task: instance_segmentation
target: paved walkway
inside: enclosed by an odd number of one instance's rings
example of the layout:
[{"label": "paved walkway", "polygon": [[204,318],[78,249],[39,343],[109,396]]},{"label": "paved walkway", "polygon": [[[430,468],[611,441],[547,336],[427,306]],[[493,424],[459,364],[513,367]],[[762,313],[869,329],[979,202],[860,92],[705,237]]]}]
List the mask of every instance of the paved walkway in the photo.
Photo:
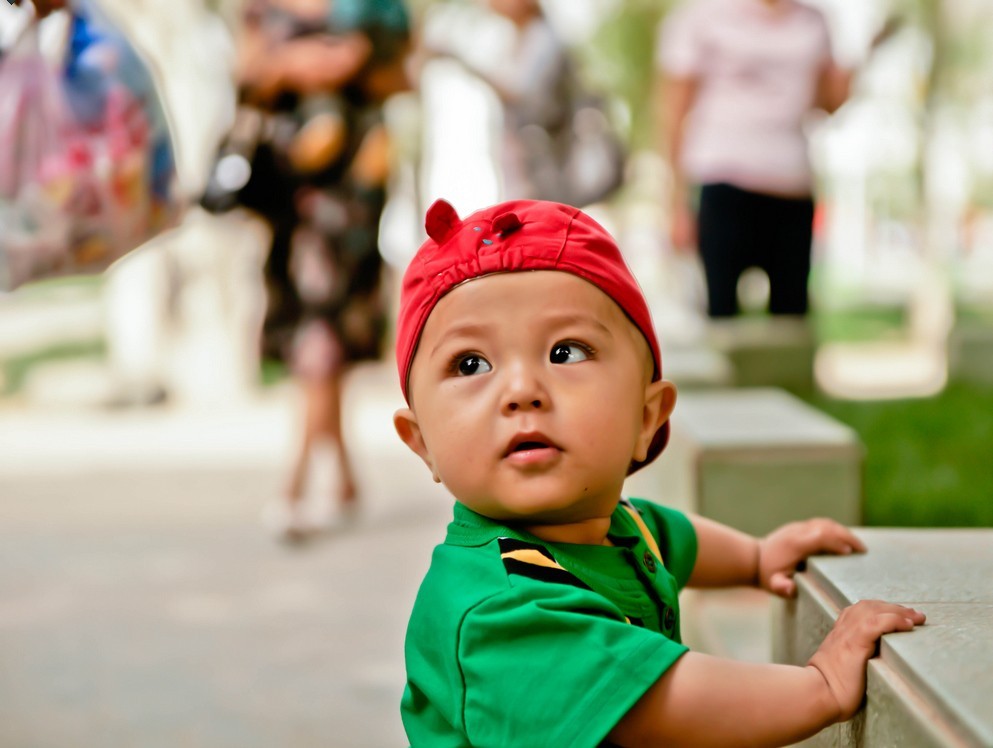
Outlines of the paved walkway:
[{"label": "paved walkway", "polygon": [[[0,417],[0,744],[9,748],[83,746],[336,746],[396,746],[404,741],[397,708],[403,685],[402,642],[407,612],[450,511],[447,498],[392,432],[390,416],[398,402],[391,367],[379,366],[356,371],[347,413],[366,509],[355,526],[296,547],[274,542],[258,524],[260,509],[278,491],[292,427],[292,393],[280,387],[242,408],[195,412],[159,409],[105,413],[5,409]],[[333,467],[327,467],[317,481],[328,484]]]}]

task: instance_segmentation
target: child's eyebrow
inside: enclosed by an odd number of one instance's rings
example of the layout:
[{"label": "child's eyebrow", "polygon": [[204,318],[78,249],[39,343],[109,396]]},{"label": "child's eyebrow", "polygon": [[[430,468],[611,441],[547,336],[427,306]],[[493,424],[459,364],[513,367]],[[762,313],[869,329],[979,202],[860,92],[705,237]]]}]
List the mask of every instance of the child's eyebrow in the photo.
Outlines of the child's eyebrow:
[{"label": "child's eyebrow", "polygon": [[446,331],[431,351],[432,354],[436,353],[440,348],[450,343],[452,339],[460,337],[473,337],[483,335],[486,330],[484,325],[472,323],[464,323],[456,326]]},{"label": "child's eyebrow", "polygon": [[598,317],[587,314],[564,313],[562,314],[552,314],[546,317],[542,317],[542,321],[547,322],[554,326],[563,327],[578,325],[588,325],[596,328],[600,331],[612,337],[613,333],[610,327],[603,323]]}]

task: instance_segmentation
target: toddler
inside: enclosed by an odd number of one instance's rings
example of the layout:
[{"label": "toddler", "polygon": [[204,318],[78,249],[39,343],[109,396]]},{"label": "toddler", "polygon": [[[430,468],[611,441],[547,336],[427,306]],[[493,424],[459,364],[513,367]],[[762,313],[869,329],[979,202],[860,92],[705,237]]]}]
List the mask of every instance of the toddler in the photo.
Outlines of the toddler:
[{"label": "toddler", "polygon": [[678,592],[685,586],[755,585],[787,598],[795,593],[794,569],[811,554],[863,552],[865,547],[851,531],[825,518],[789,524],[760,540],[707,519],[621,495],[626,476],[654,460],[665,447],[677,389],[662,377],[659,345],[645,300],[610,234],[585,214],[564,204],[513,200],[460,219],[448,203],[438,200],[426,215],[427,238],[403,278],[397,337],[399,378],[408,406],[394,414],[397,433],[456,499],[445,542],[436,548],[410,618],[406,643],[407,684],[400,710],[412,746],[500,746],[783,745],[803,738],[855,713],[864,695],[866,665],[881,635],[924,623],[924,614],[898,605],[866,600],[846,609],[806,667],[735,662],[690,651],[681,643]]}]

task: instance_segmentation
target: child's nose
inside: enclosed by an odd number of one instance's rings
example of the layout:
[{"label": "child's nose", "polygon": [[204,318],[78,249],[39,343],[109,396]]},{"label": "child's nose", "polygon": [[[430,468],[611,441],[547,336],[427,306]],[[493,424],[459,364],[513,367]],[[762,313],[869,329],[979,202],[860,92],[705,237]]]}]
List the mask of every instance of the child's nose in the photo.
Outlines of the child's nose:
[{"label": "child's nose", "polygon": [[549,403],[548,394],[539,376],[524,364],[510,367],[507,386],[504,398],[504,411],[509,412],[516,412],[521,410],[546,408]]},{"label": "child's nose", "polygon": [[519,402],[513,401],[507,404],[510,411],[516,411],[523,408],[529,407],[535,409],[540,409],[544,403],[539,399],[534,399],[534,400],[523,402]]}]

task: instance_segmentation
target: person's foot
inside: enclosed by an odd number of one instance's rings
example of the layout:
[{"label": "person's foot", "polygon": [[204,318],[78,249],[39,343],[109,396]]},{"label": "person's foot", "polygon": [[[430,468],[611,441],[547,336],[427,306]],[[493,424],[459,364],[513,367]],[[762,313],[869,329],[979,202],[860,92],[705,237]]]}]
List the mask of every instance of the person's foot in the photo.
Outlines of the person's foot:
[{"label": "person's foot", "polygon": [[340,515],[343,523],[348,524],[354,523],[357,519],[360,508],[359,493],[356,485],[350,480],[346,480],[342,482],[339,491],[339,499]]},{"label": "person's foot", "polygon": [[358,490],[356,485],[350,480],[343,480],[339,488],[339,501],[343,507],[351,506],[354,507],[358,502]]},{"label": "person's foot", "polygon": [[286,498],[280,498],[270,502],[263,508],[261,519],[263,526],[280,539],[292,542],[303,540],[312,529],[305,516],[303,503],[299,501],[293,501]]},{"label": "person's foot", "polygon": [[337,496],[330,497],[328,501],[311,508],[309,515],[313,530],[335,532],[348,528],[357,521],[361,505],[357,488],[351,481],[343,481],[339,486]]}]

